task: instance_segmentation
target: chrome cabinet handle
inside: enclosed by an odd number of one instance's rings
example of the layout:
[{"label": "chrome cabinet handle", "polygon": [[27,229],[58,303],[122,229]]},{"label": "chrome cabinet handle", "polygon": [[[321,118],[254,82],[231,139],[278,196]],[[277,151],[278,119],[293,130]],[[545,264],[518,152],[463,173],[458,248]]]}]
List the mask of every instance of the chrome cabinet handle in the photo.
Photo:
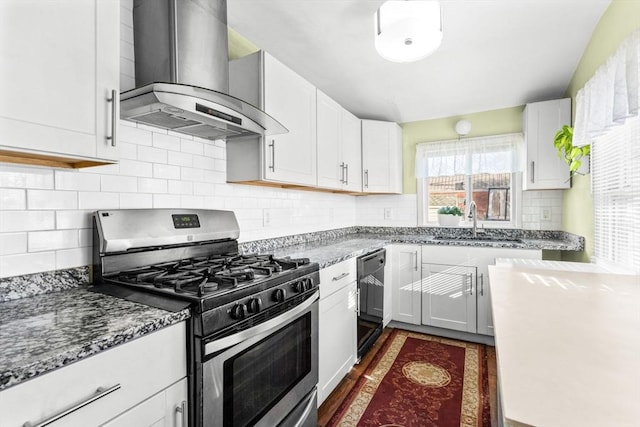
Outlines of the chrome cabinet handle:
[{"label": "chrome cabinet handle", "polygon": [[350,275],[350,273],[348,272],[344,272],[346,273],[343,273],[338,276],[332,278],[332,281],[337,281],[342,279]]},{"label": "chrome cabinet handle", "polygon": [[365,169],[364,172],[365,182],[364,186],[366,187],[364,188],[368,188],[368,169]]},{"label": "chrome cabinet handle", "polygon": [[64,409],[48,418],[35,424],[29,421],[24,423],[22,427],[43,427],[53,423],[74,412],[92,403],[121,388],[121,384],[117,384],[108,388],[99,387],[93,395],[82,401],[69,407]]},{"label": "chrome cabinet handle", "polygon": [[111,92],[111,97],[107,98],[107,102],[111,104],[111,135],[107,135],[106,138],[107,141],[111,141],[111,146],[116,147],[116,136],[118,121],[117,113],[118,101],[117,103],[118,93],[114,88]]},{"label": "chrome cabinet handle", "polygon": [[341,169],[341,173],[340,182],[344,184],[345,182],[345,163],[343,162],[339,165]]},{"label": "chrome cabinet handle", "polygon": [[414,253],[414,270],[417,271],[418,271],[418,255],[416,250]]},{"label": "chrome cabinet handle", "polygon": [[187,410],[186,406],[187,402],[183,400],[181,403],[181,405],[176,407],[175,410],[176,413],[180,414],[181,423],[181,427],[188,427],[187,414]]},{"label": "chrome cabinet handle", "polygon": [[480,286],[481,284],[480,292],[480,296],[483,296],[484,278],[484,274],[482,272],[480,275]]},{"label": "chrome cabinet handle", "polygon": [[470,287],[469,285],[469,295],[473,295],[473,288],[472,273],[467,274]]},{"label": "chrome cabinet handle", "polygon": [[348,164],[345,163],[345,180],[344,184],[347,185],[348,185],[349,181],[349,171]]},{"label": "chrome cabinet handle", "polygon": [[275,171],[275,141],[273,138],[271,142],[269,145],[269,146],[271,150],[271,164],[269,167],[274,173]]},{"label": "chrome cabinet handle", "polygon": [[535,183],[535,161],[531,161],[531,180],[530,178],[531,183]]}]

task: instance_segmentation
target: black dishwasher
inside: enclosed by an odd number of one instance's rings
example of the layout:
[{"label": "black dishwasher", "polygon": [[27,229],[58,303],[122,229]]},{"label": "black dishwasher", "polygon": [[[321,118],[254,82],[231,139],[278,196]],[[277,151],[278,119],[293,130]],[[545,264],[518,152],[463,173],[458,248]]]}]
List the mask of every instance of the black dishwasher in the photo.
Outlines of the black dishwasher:
[{"label": "black dishwasher", "polygon": [[358,352],[358,359],[361,359],[368,351],[382,332],[383,326],[384,284],[384,268],[386,261],[386,253],[385,249],[381,249],[357,258],[358,309],[357,328]]}]

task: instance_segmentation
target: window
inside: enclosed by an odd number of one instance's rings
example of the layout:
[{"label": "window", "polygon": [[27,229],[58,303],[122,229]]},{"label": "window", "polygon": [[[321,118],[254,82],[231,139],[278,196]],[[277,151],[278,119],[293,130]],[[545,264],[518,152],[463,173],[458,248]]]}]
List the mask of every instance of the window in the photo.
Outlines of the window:
[{"label": "window", "polygon": [[621,267],[640,274],[640,116],[626,121],[623,125],[613,128],[605,135],[597,138],[592,142],[591,163],[592,170],[591,175],[594,210],[594,253],[597,263]]},{"label": "window", "polygon": [[437,210],[443,206],[457,206],[466,213],[471,200],[475,201],[478,209],[478,221],[502,226],[514,224],[516,200],[520,187],[518,173],[521,169],[520,152],[522,138],[520,134],[510,134],[460,140],[453,140],[419,144],[416,150],[416,175],[418,180],[419,222],[421,226],[437,222]]}]

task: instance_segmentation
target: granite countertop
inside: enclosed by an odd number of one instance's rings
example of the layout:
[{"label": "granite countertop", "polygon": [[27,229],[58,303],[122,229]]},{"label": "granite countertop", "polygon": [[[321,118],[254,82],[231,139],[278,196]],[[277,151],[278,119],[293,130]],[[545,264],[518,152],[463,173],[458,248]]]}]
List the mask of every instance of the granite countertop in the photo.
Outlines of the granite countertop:
[{"label": "granite countertop", "polygon": [[640,276],[607,273],[590,264],[588,269],[582,264],[536,261],[533,265],[528,262],[505,262],[501,260],[499,265],[489,267],[490,274],[498,374],[503,415],[506,426],[637,426],[640,416]]},{"label": "granite countertop", "polygon": [[[181,321],[191,316],[188,310],[173,313],[89,291],[88,267],[69,269],[11,278],[0,279],[0,390],[162,328]],[[432,245],[454,245],[563,250],[583,250],[584,240],[576,236],[553,232],[524,232],[520,230],[490,230],[493,238],[520,238],[521,242],[456,240],[469,234],[469,229],[366,227],[351,227],[340,229],[241,243],[240,250],[245,253],[272,253],[277,256],[308,257],[323,268],[350,258],[362,255],[392,243],[410,243]]]},{"label": "granite countertop", "polygon": [[532,238],[528,236],[505,236],[504,240],[500,240],[500,236],[488,233],[487,240],[482,240],[482,236],[477,240],[464,240],[451,236],[435,236],[431,234],[419,233],[355,233],[344,236],[305,242],[297,244],[279,246],[247,244],[244,249],[245,252],[271,253],[279,257],[289,256],[293,258],[300,257],[305,257],[319,264],[320,268],[324,268],[350,258],[359,256],[393,243],[447,246],[464,246],[544,250],[582,250],[582,244],[571,240],[552,238]]},{"label": "granite countertop", "polygon": [[66,365],[183,320],[191,316],[188,310],[173,313],[90,291],[84,286],[0,303],[0,390]]}]

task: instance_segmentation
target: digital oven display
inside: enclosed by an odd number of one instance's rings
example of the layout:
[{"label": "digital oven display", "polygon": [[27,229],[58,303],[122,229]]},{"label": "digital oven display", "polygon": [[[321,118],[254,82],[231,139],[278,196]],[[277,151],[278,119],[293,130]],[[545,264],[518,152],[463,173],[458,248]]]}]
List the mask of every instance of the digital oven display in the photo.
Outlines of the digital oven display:
[{"label": "digital oven display", "polygon": [[195,214],[182,214],[178,215],[172,215],[174,226],[175,229],[198,228],[200,228],[199,217]]}]

